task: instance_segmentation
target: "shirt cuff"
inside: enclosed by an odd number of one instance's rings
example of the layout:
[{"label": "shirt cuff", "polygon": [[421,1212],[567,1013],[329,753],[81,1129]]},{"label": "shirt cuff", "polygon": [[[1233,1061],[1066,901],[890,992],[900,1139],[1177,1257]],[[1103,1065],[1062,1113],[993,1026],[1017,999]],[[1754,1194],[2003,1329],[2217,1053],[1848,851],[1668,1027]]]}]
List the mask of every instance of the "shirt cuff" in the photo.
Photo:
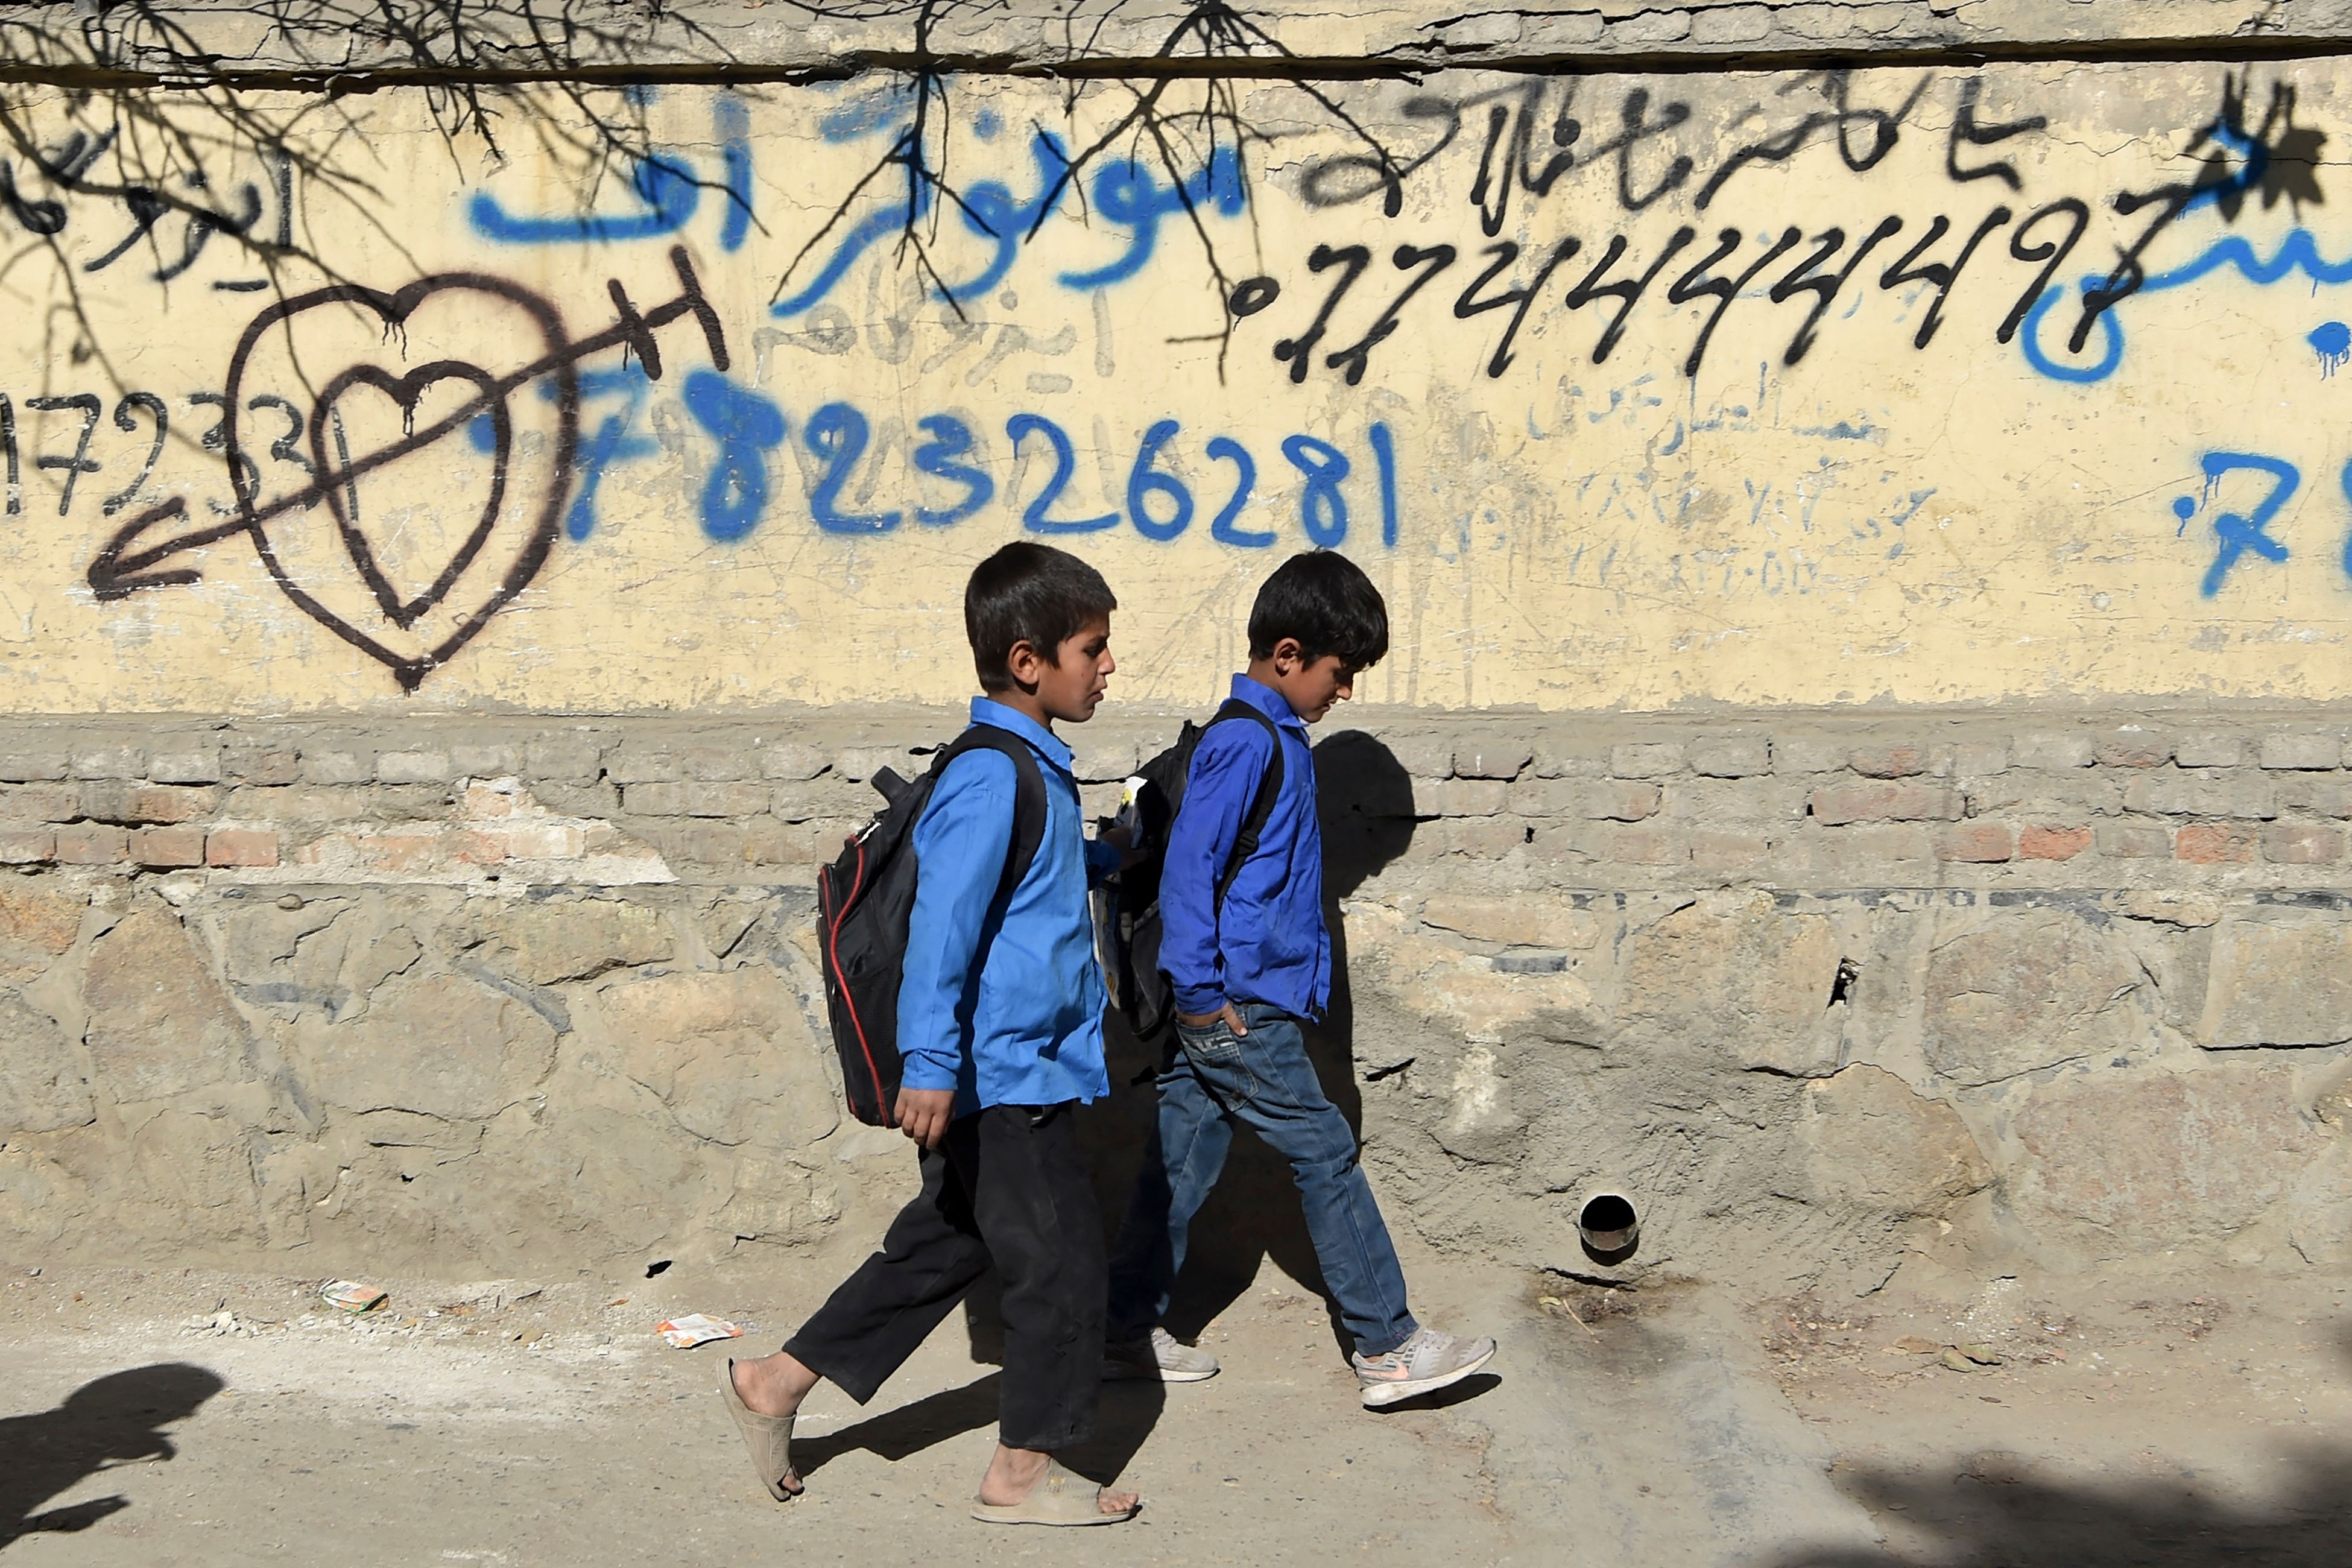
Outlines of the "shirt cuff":
[{"label": "shirt cuff", "polygon": [[957,1064],[952,1061],[942,1063],[929,1055],[906,1057],[902,1062],[901,1088],[924,1090],[957,1089]]},{"label": "shirt cuff", "polygon": [[1174,987],[1176,1011],[1188,1016],[1200,1016],[1220,1012],[1225,1005],[1226,999],[1221,991],[1213,987],[1204,988]]}]

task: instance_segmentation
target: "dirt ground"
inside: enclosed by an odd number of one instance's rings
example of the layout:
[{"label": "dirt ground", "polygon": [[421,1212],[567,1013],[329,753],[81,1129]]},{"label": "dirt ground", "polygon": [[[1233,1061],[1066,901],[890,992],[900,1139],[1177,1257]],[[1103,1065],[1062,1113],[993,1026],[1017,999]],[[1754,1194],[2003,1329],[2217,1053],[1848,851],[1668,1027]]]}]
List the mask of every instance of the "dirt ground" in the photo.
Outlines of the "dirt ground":
[{"label": "dirt ground", "polygon": [[2281,1276],[1971,1277],[1919,1264],[1873,1298],[1749,1300],[1696,1284],[1628,1292],[1408,1258],[1423,1316],[1498,1333],[1494,1373],[1418,1407],[1361,1411],[1319,1300],[1267,1263],[1206,1332],[1225,1374],[1188,1388],[1107,1388],[1102,1434],[1077,1464],[1147,1494],[1142,1519],[1107,1531],[985,1527],[963,1512],[990,1444],[995,1386],[985,1327],[953,1318],[868,1408],[822,1387],[802,1426],[807,1498],[781,1507],[757,1491],[712,1389],[726,1345],[673,1351],[652,1332],[661,1318],[698,1310],[745,1324],[744,1350],[769,1349],[843,1269],[810,1262],[760,1281],[693,1276],[454,1282],[392,1279],[388,1306],[355,1320],[318,1302],[315,1280],[190,1271],[52,1269],[10,1259],[0,1296],[0,1548],[9,1564],[488,1563],[1003,1561],[1191,1564],[1291,1563],[1844,1565],[2326,1563],[2352,1561],[2352,1316],[2344,1289],[2309,1269]]}]

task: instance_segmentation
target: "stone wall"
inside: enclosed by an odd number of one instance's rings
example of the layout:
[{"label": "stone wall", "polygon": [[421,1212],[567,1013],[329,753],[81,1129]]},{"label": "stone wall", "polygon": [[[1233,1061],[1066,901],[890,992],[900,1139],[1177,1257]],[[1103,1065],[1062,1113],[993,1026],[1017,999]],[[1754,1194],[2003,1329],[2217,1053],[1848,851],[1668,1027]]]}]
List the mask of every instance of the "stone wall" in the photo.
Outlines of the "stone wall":
[{"label": "stone wall", "polygon": [[[1871,1287],[1916,1246],[2025,1248],[2057,1260],[2181,1247],[2352,1259],[2339,1088],[2352,1074],[2352,929],[2339,867],[2352,798],[2345,721],[2311,713],[1785,714],[1769,722],[1483,715],[1457,721],[1373,710],[1340,715],[1318,749],[1347,983],[1316,1048],[1391,1208],[1436,1245],[1596,1277],[1659,1267],[1737,1280]],[[914,770],[953,724],[945,711],[711,722],[506,719],[9,723],[0,735],[0,812],[14,870],[0,886],[0,1225],[52,1255],[306,1257],[316,1265],[499,1268],[738,1255],[866,1237],[909,1173],[898,1141],[842,1120],[813,969],[812,862],[866,810],[875,769]],[[1072,732],[1097,805],[1173,721],[1128,713]],[[1642,1253],[1612,1271],[1580,1252],[1572,1220],[1583,1195],[1613,1185],[1646,1214]],[[1119,1036],[1113,1105],[1089,1117],[1108,1196],[1124,1178],[1149,1101],[1130,1082],[1147,1061]]]}]

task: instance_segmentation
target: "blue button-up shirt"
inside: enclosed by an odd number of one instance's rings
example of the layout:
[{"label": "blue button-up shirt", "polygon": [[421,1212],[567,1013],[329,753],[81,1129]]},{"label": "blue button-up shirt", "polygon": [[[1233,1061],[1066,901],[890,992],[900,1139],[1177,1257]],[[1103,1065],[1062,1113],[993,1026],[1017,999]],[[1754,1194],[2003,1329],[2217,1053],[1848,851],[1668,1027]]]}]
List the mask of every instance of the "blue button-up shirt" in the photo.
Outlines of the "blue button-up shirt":
[{"label": "blue button-up shirt", "polygon": [[1234,676],[1231,694],[1273,719],[1283,752],[1283,782],[1254,854],[1237,869],[1220,912],[1213,896],[1276,744],[1259,725],[1239,719],[1210,726],[1194,753],[1181,809],[1171,829],[1159,894],[1162,922],[1161,966],[1170,976],[1179,1010],[1189,1015],[1213,1013],[1229,1001],[1263,1003],[1300,1017],[1318,1017],[1328,1002],[1332,952],[1322,903],[1322,858],[1315,772],[1306,728],[1279,693],[1243,674]]},{"label": "blue button-up shirt", "polygon": [[1101,1099],[1108,1090],[1101,1030],[1106,994],[1097,960],[1087,896],[1089,876],[1116,867],[1117,851],[1084,839],[1070,747],[1017,710],[975,698],[971,719],[1019,736],[1037,756],[1047,799],[1045,829],[1037,853],[998,921],[990,911],[1012,845],[1018,774],[1011,757],[976,749],[949,764],[913,834],[919,873],[899,996],[898,1037],[904,1088],[957,1090],[956,1115],[998,1104],[1039,1105]]}]

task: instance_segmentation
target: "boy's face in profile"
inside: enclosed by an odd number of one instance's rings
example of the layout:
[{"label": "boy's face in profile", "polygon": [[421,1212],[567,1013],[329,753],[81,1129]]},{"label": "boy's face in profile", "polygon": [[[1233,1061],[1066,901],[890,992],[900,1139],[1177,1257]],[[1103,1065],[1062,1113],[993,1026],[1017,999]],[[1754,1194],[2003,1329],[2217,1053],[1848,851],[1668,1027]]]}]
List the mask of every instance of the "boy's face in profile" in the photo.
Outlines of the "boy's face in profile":
[{"label": "boy's face in profile", "polygon": [[1294,639],[1285,638],[1276,648],[1270,659],[1272,678],[1265,681],[1282,695],[1295,715],[1307,725],[1320,721],[1338,702],[1349,700],[1358,671],[1336,655],[1327,655],[1308,663]]},{"label": "boy's face in profile", "polygon": [[1036,702],[1045,720],[1079,723],[1088,721],[1106,693],[1108,679],[1118,668],[1108,647],[1109,617],[1097,616],[1060,644],[1051,663],[1040,657],[1029,643],[1016,643],[1007,664],[1021,688],[1034,689]]}]

